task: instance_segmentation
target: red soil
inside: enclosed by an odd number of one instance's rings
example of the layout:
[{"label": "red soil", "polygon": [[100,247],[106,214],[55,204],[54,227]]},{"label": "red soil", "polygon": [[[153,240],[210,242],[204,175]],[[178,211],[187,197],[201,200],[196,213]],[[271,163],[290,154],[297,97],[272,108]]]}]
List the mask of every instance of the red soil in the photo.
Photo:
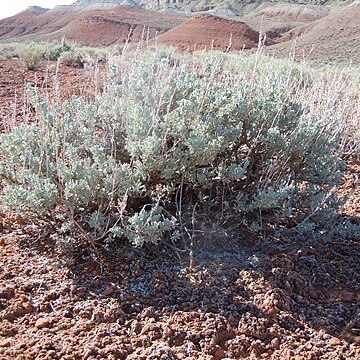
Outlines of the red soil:
[{"label": "red soil", "polygon": [[56,62],[43,61],[36,71],[28,71],[20,59],[12,59],[8,60],[0,60],[0,133],[5,128],[15,122],[28,121],[35,115],[29,109],[29,105],[26,100],[24,88],[26,84],[36,86],[40,94],[47,96],[50,99],[56,99],[58,95],[61,99],[65,99],[75,95],[92,96],[96,90],[96,77],[93,72],[62,65],[57,69]]},{"label": "red soil", "polygon": [[[210,15],[198,15],[159,36],[157,40],[159,44],[174,46],[182,50],[188,50],[219,49],[224,50],[228,49],[233,51],[252,48],[258,46],[259,37],[259,33],[253,30],[243,22],[229,20]],[[268,39],[266,42],[267,45],[273,44],[272,40]]]},{"label": "red soil", "polygon": [[44,13],[35,16],[30,12],[21,13],[15,16],[0,21],[0,39],[47,40],[60,39],[64,36],[68,39],[74,40],[82,44],[93,46],[106,46],[115,43],[124,43],[130,35],[130,41],[140,41],[143,32],[153,38],[157,33],[161,33],[181,23],[185,19],[183,16],[144,10],[140,8],[135,8],[128,6],[119,6],[107,8],[86,8],[70,6],[60,6]]}]

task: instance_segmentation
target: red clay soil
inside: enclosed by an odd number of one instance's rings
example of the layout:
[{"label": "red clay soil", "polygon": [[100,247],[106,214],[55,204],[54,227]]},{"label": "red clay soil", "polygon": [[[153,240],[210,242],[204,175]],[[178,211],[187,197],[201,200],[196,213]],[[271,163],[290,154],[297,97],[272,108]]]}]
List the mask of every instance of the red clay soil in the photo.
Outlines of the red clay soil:
[{"label": "red clay soil", "polygon": [[[158,37],[157,42],[165,45],[174,46],[184,51],[188,51],[210,49],[231,50],[233,51],[252,48],[258,46],[259,38],[259,33],[253,30],[243,22],[230,20],[210,15],[201,14],[196,16],[163,34]],[[266,39],[266,46],[273,43],[271,39]]]},{"label": "red clay soil", "polygon": [[[191,359],[217,360],[222,359],[297,359],[360,359],[360,260],[359,239],[343,237],[331,240],[321,236],[289,238],[269,238],[259,241],[239,230],[234,237],[219,241],[211,236],[195,245],[193,267],[189,268],[189,259],[183,256],[181,264],[174,254],[163,245],[137,249],[121,243],[113,252],[98,253],[96,259],[77,251],[60,252],[65,248],[55,246],[50,239],[49,229],[36,221],[28,221],[19,215],[2,214],[0,242],[0,358],[5,360],[20,359],[168,359],[172,360]],[[352,176],[350,172],[359,170],[359,163],[351,163],[349,176],[342,186],[347,187]],[[359,222],[359,213],[348,213],[343,216],[356,216]]]},{"label": "red clay soil", "polygon": [[100,83],[99,76],[92,71],[61,65],[57,68],[57,63],[49,61],[42,61],[36,71],[28,71],[20,59],[9,59],[7,60],[0,60],[0,133],[8,125],[15,123],[13,122],[28,121],[34,115],[31,110],[26,98],[24,89],[26,84],[36,86],[40,94],[46,96],[50,99],[59,96],[62,100],[75,95],[92,96],[98,88],[96,84]]},{"label": "red clay soil", "polygon": [[185,17],[181,15],[162,13],[126,6],[118,6],[107,8],[87,8],[71,6],[60,6],[46,12],[35,16],[30,12],[25,12],[7,19],[0,20],[0,40],[17,40],[21,39],[26,40],[48,40],[60,39],[65,36],[68,39],[74,40],[81,44],[93,46],[105,46],[116,43],[124,43],[130,36],[130,41],[139,41],[142,37],[143,32],[146,36],[153,37],[157,34],[168,30],[184,21]]},{"label": "red clay soil", "polygon": [[[181,263],[176,255],[163,244],[137,249],[122,242],[110,251],[100,250],[94,257],[85,252],[86,244],[75,247],[69,246],[70,242],[55,242],[53,230],[38,219],[28,219],[22,214],[0,213],[0,360],[65,359],[158,359],[165,360],[272,359],[277,360],[360,359],[360,239],[347,234],[331,239],[320,233],[308,236],[281,237],[260,239],[242,229],[207,228],[206,239],[195,241],[193,267],[189,268],[189,258],[180,252]],[[17,60],[0,62],[0,97],[3,120],[12,114],[12,108],[6,105],[14,99],[14,88],[21,95],[24,82],[31,81],[52,96],[56,64],[44,62],[37,72],[26,72]],[[360,222],[359,161],[349,161],[340,191],[351,198],[340,215],[355,224]],[[94,91],[94,76],[81,69],[61,67],[56,78],[60,81],[60,92],[64,97],[80,93],[91,95]]]},{"label": "red clay soil", "polygon": [[108,10],[98,10],[91,12],[90,11],[83,16],[74,20],[61,30],[61,34],[80,43],[95,46],[105,46],[116,43],[133,42],[137,42],[148,37],[153,38],[158,34],[160,34],[170,29],[184,21],[185,17],[177,15],[162,13],[126,6],[121,6]]}]

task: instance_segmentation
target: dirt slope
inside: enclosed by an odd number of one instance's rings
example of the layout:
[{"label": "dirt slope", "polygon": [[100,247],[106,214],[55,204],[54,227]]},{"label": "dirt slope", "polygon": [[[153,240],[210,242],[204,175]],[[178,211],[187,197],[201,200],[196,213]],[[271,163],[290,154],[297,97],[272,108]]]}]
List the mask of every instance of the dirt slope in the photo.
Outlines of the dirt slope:
[{"label": "dirt slope", "polygon": [[80,17],[73,20],[59,32],[68,38],[94,46],[104,46],[115,43],[120,43],[125,42],[129,36],[131,41],[139,41],[144,36],[154,37],[157,33],[161,33],[170,29],[186,19],[182,16],[155,12],[129,6],[120,6],[109,9],[90,10]]},{"label": "dirt slope", "polygon": [[280,4],[276,3],[264,3],[249,14],[243,17],[243,21],[256,31],[262,31],[273,37],[278,37],[289,30],[308,24],[329,14],[331,10],[331,8],[327,6],[313,5],[293,4],[283,3]]},{"label": "dirt slope", "polygon": [[11,39],[40,33],[49,33],[59,29],[71,21],[77,14],[79,10],[71,6],[58,6],[53,9],[43,13],[38,13],[31,11],[25,11],[6,19],[0,20],[0,39]]},{"label": "dirt slope", "polygon": [[[165,33],[159,36],[158,43],[166,45],[174,46],[182,50],[189,50],[212,49],[210,48],[225,50],[228,48],[231,50],[239,50],[244,48],[249,49],[257,46],[259,39],[259,33],[253,30],[243,22],[229,20],[211,15],[202,14],[196,16]],[[269,38],[267,44],[273,43]]]},{"label": "dirt slope", "polygon": [[304,56],[308,59],[316,61],[320,63],[349,63],[360,64],[360,5],[354,5],[345,8],[341,11],[333,12],[328,15],[305,26],[295,29],[284,35],[284,40],[296,40],[296,44],[294,41],[287,41],[276,45],[268,49],[276,55],[287,56],[294,45],[296,49],[296,57],[300,58]]},{"label": "dirt slope", "polygon": [[73,39],[83,44],[94,46],[106,46],[115,43],[123,43],[131,33],[130,41],[138,41],[143,31],[149,29],[149,35],[152,37],[175,26],[184,21],[184,17],[172,14],[154,12],[131,6],[96,6],[83,7],[71,6],[58,6],[51,10],[35,16],[28,12],[19,14],[13,17],[6,19],[0,21],[0,40],[43,40],[60,38],[64,36],[69,39]]}]

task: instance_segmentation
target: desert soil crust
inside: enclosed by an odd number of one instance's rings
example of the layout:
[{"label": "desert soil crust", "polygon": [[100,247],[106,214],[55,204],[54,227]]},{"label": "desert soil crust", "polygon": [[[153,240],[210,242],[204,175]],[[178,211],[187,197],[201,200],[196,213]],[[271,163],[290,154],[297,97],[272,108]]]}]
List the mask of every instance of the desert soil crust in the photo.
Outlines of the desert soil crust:
[{"label": "desert soil crust", "polygon": [[[332,240],[320,233],[308,237],[280,238],[258,238],[249,236],[239,229],[238,235],[228,240],[224,237],[219,241],[210,236],[195,246],[193,266],[189,268],[189,259],[182,255],[182,264],[175,253],[162,244],[138,250],[125,243],[110,252],[99,252],[96,257],[74,255],[67,257],[59,256],[58,250],[51,242],[46,227],[37,222],[29,222],[20,214],[0,214],[0,359],[224,359],[355,359],[360,358],[360,258],[359,239],[344,236]],[[350,199],[340,215],[358,223],[360,210],[359,162],[353,161],[348,164],[341,191],[349,194]],[[87,73],[63,68],[59,73],[59,80],[67,91],[66,96],[79,92]],[[13,92],[13,82],[9,84],[2,71],[0,83],[1,94]],[[7,70],[7,64],[0,63],[0,71]]]}]

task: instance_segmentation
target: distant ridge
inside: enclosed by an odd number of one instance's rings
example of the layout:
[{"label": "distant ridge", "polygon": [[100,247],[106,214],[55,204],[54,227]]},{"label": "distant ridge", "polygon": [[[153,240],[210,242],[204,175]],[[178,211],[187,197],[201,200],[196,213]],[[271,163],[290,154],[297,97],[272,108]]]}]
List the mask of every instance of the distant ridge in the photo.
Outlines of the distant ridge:
[{"label": "distant ridge", "polygon": [[138,7],[142,7],[139,3],[134,0],[123,0],[120,5],[123,6]]},{"label": "distant ridge", "polygon": [[29,6],[29,7],[22,12],[22,13],[26,13],[41,14],[45,13],[51,9],[45,8],[43,8],[39,6]]},{"label": "distant ridge", "polygon": [[[139,5],[140,5],[147,9],[158,10],[182,10],[188,12],[193,12],[212,11],[220,13],[225,10],[226,14],[228,9],[230,13],[237,15],[244,15],[263,5],[289,3],[299,5],[320,5],[324,6],[335,5],[348,5],[359,0],[286,0],[220,0],[222,1],[216,0],[138,0]],[[98,3],[121,4],[124,0],[77,0],[74,5],[86,6]]]},{"label": "distant ridge", "polygon": [[86,6],[95,4],[100,3],[105,3],[112,4],[121,5],[121,3],[125,0],[79,0],[75,2],[74,5],[79,6]]},{"label": "distant ridge", "polygon": [[111,5],[117,5],[135,7],[142,7],[141,2],[142,1],[130,0],[79,0],[74,3],[75,6],[92,6],[96,7],[96,5],[104,5],[102,4]]},{"label": "distant ridge", "polygon": [[45,41],[59,39],[65,37],[70,40],[74,40],[80,44],[92,46],[106,46],[117,43],[136,42],[141,41],[145,33],[150,39],[176,26],[185,21],[186,17],[180,14],[172,14],[165,12],[157,12],[143,9],[135,0],[121,0],[119,5],[95,1],[87,5],[59,5],[50,10],[34,7],[16,15],[10,18],[0,20],[0,42],[19,41]]}]

